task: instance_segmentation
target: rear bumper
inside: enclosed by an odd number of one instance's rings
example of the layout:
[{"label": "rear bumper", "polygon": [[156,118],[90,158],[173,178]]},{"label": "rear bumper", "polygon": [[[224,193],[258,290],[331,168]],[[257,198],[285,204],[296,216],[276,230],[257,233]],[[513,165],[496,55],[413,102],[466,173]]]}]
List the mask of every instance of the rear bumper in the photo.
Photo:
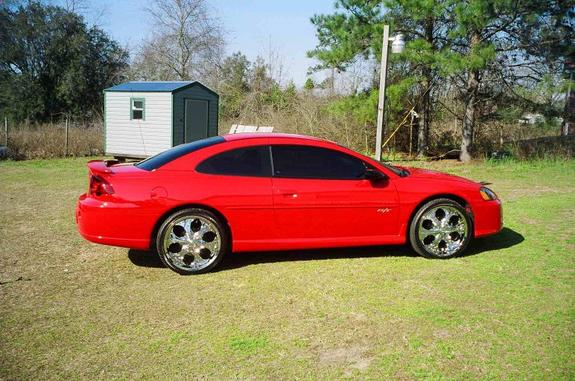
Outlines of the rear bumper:
[{"label": "rear bumper", "polygon": [[139,205],[127,202],[119,202],[99,200],[84,194],[79,197],[76,212],[76,221],[79,233],[87,240],[96,243],[107,245],[124,247],[143,250],[149,249],[150,245],[150,239],[154,222],[150,215],[142,213],[142,210]]},{"label": "rear bumper", "polygon": [[503,219],[502,206],[500,200],[494,200],[492,201],[482,201],[474,210],[474,217],[475,231],[474,235],[476,238],[495,234],[501,231],[503,227]]}]

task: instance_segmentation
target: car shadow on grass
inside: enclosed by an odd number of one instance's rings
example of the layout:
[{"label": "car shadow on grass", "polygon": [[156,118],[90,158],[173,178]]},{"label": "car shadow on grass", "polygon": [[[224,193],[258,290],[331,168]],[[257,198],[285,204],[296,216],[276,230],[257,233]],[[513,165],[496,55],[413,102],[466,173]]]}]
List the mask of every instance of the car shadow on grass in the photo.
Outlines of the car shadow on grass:
[{"label": "car shadow on grass", "polygon": [[523,235],[510,228],[505,227],[497,234],[481,238],[474,239],[464,253],[459,257],[465,257],[479,254],[491,251],[495,251],[509,248],[522,243],[525,239]]},{"label": "car shadow on grass", "polygon": [[[379,246],[325,249],[278,251],[234,253],[226,257],[214,271],[221,271],[239,268],[256,264],[295,261],[311,261],[379,257],[418,257],[408,245],[401,246]],[[491,251],[505,249],[517,245],[524,241],[524,237],[519,233],[509,228],[504,228],[498,235],[473,240],[466,252],[460,257],[467,257]],[[140,267],[161,268],[165,267],[156,253],[151,251],[129,250],[128,257],[133,264]]]},{"label": "car shadow on grass", "polygon": [[312,261],[362,258],[385,257],[414,257],[417,255],[411,251],[410,248],[405,246],[379,246],[357,247],[319,249],[276,251],[252,252],[235,253],[226,258],[215,271],[220,271],[238,268],[255,264],[300,261]]},{"label": "car shadow on grass", "polygon": [[[336,248],[328,249],[299,250],[279,251],[250,252],[234,253],[224,258],[223,262],[213,271],[218,271],[232,269],[262,263],[298,261],[325,260],[343,258],[361,258],[395,256],[417,256],[406,246],[372,246],[368,247]],[[165,267],[155,251],[143,251],[130,249],[128,253],[128,257],[133,264],[141,267],[160,268]]]},{"label": "car shadow on grass", "polygon": [[128,252],[128,257],[131,262],[135,265],[140,267],[159,268],[165,268],[164,264],[161,261],[159,257],[155,251],[149,251],[130,249]]}]

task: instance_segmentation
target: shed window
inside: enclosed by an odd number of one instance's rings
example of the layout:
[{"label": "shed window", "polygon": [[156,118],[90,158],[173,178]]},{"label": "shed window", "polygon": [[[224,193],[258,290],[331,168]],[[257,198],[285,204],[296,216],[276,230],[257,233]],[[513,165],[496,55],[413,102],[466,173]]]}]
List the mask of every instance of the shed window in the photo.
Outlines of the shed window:
[{"label": "shed window", "polygon": [[131,98],[130,113],[130,118],[133,120],[145,120],[145,99],[143,98]]}]

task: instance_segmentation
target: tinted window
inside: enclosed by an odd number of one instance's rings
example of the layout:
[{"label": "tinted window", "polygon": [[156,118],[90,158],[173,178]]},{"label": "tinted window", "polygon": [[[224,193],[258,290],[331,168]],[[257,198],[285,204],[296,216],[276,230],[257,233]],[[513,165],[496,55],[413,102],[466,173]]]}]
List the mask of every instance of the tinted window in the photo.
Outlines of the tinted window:
[{"label": "tinted window", "polygon": [[299,178],[336,179],[360,179],[364,176],[366,167],[362,161],[349,155],[336,151],[328,149],[308,146],[280,145],[272,147],[272,151],[274,174],[276,177]]},{"label": "tinted window", "polygon": [[269,150],[269,146],[255,146],[235,149],[220,153],[205,160],[197,166],[196,170],[202,173],[226,175],[243,176],[271,177],[271,170]]},{"label": "tinted window", "polygon": [[196,141],[191,143],[183,144],[177,146],[162,152],[136,164],[135,166],[142,169],[150,171],[156,169],[169,162],[189,153],[199,150],[199,149],[214,145],[225,141],[223,137],[218,136]]}]

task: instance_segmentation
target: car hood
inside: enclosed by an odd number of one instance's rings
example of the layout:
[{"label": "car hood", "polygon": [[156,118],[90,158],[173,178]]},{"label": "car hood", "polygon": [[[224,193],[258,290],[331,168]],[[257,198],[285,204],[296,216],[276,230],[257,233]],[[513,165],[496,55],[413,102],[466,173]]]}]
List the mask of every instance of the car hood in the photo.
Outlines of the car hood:
[{"label": "car hood", "polygon": [[460,183],[468,185],[475,185],[480,186],[479,183],[462,177],[441,172],[426,169],[416,168],[411,168],[407,167],[409,168],[404,168],[410,173],[410,177],[419,178],[423,178],[433,180],[451,181]]}]

